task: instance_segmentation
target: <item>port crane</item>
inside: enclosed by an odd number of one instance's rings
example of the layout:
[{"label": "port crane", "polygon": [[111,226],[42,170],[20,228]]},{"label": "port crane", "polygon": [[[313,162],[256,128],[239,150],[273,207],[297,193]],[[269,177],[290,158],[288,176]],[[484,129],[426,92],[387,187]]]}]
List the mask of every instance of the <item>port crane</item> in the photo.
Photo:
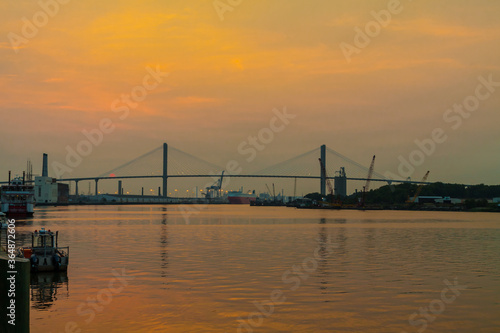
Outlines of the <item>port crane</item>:
[{"label": "port crane", "polygon": [[376,156],[374,155],[371,162],[369,169],[368,174],[365,185],[363,188],[362,197],[360,203],[360,207],[364,208],[365,206],[365,200],[366,192],[370,191],[369,190],[370,183],[373,173],[374,169],[374,165]]},{"label": "port crane", "polygon": [[269,196],[273,195],[272,194],[270,189],[267,183],[265,185],[268,191]]},{"label": "port crane", "polygon": [[415,202],[419,195],[427,179],[430,172],[431,171],[427,171],[423,178],[422,178],[421,182],[418,187],[413,198],[407,200],[407,203],[415,203]]},{"label": "port crane", "polygon": [[217,197],[219,197],[220,196],[223,182],[224,174],[225,171],[222,171],[221,176],[219,180],[217,180],[215,184],[209,187],[206,187],[206,192],[205,196],[208,198],[210,198],[210,191],[217,192]]},{"label": "port crane", "polygon": [[[274,202],[273,203],[277,201],[276,198],[275,189],[275,185],[276,184],[272,183],[272,193],[270,187],[269,188],[268,184],[265,184],[266,187],[270,198],[271,197],[272,197],[272,201],[270,202]],[[267,199],[263,199],[266,201],[267,201]]]}]

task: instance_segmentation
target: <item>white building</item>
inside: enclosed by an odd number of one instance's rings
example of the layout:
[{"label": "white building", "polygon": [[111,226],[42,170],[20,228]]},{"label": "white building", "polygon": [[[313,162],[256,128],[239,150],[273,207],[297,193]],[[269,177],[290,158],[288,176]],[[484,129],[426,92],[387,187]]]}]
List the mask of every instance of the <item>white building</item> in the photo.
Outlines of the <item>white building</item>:
[{"label": "white building", "polygon": [[56,203],[58,198],[58,191],[56,179],[50,177],[37,176],[35,179],[35,199],[37,203]]},{"label": "white building", "polygon": [[66,184],[57,183],[56,179],[51,177],[41,176],[36,176],[35,179],[35,198],[36,202],[40,204],[49,203],[64,203],[68,202],[69,186]]}]

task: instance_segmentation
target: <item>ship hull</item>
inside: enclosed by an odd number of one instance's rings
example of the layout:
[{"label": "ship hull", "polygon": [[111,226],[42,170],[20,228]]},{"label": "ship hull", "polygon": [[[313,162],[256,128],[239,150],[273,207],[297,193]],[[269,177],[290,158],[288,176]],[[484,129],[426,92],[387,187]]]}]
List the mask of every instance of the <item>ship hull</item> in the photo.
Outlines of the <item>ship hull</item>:
[{"label": "ship hull", "polygon": [[7,217],[32,217],[34,213],[33,209],[29,209],[29,207],[22,205],[12,205],[4,204],[2,208],[3,213],[5,213]]},{"label": "ship hull", "polygon": [[8,212],[7,214],[6,212],[6,216],[10,218],[20,218],[33,217],[34,213],[32,212],[27,212],[21,213],[23,212],[18,212],[12,213]]},{"label": "ship hull", "polygon": [[231,196],[233,197],[228,197],[229,203],[232,204],[250,204],[251,201],[255,201],[255,197],[247,197]]}]

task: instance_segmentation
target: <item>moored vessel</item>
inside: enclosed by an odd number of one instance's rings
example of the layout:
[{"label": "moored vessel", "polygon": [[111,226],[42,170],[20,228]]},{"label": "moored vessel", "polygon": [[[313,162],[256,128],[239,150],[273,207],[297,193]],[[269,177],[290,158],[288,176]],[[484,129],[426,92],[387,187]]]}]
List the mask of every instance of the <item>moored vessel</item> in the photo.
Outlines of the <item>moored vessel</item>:
[{"label": "moored vessel", "polygon": [[250,202],[255,201],[257,197],[257,196],[254,191],[245,193],[242,188],[238,191],[232,191],[228,192],[227,198],[228,198],[230,204],[250,204]]},{"label": "moored vessel", "polygon": [[69,263],[69,247],[58,247],[58,232],[51,232],[50,230],[46,231],[44,227],[39,231],[35,230],[32,234],[32,242],[31,247],[25,247],[19,248],[19,257],[30,259],[31,267],[31,272],[54,271],[66,271]]},{"label": "moored vessel", "polygon": [[1,195],[0,199],[1,203],[1,212],[5,213],[7,216],[24,217],[33,216],[34,210],[34,186],[26,184],[24,172],[22,177],[15,177],[11,182],[10,175],[10,170],[9,172],[9,180],[8,185],[3,185],[1,188]]}]

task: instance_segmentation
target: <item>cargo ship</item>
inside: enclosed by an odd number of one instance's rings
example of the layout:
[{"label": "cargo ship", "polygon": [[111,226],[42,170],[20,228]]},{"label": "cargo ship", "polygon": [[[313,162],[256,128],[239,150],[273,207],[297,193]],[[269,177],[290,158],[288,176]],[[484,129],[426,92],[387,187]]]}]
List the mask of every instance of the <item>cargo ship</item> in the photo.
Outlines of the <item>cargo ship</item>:
[{"label": "cargo ship", "polygon": [[250,202],[255,201],[257,197],[256,193],[255,195],[255,190],[250,193],[243,193],[243,188],[238,191],[230,191],[227,196],[230,204],[250,204]]},{"label": "cargo ship", "polygon": [[16,177],[11,181],[9,171],[9,180],[8,185],[3,185],[1,188],[1,195],[0,199],[1,203],[1,211],[10,217],[28,217],[33,216],[34,210],[34,186],[25,184],[25,176],[23,172],[23,177]]}]

